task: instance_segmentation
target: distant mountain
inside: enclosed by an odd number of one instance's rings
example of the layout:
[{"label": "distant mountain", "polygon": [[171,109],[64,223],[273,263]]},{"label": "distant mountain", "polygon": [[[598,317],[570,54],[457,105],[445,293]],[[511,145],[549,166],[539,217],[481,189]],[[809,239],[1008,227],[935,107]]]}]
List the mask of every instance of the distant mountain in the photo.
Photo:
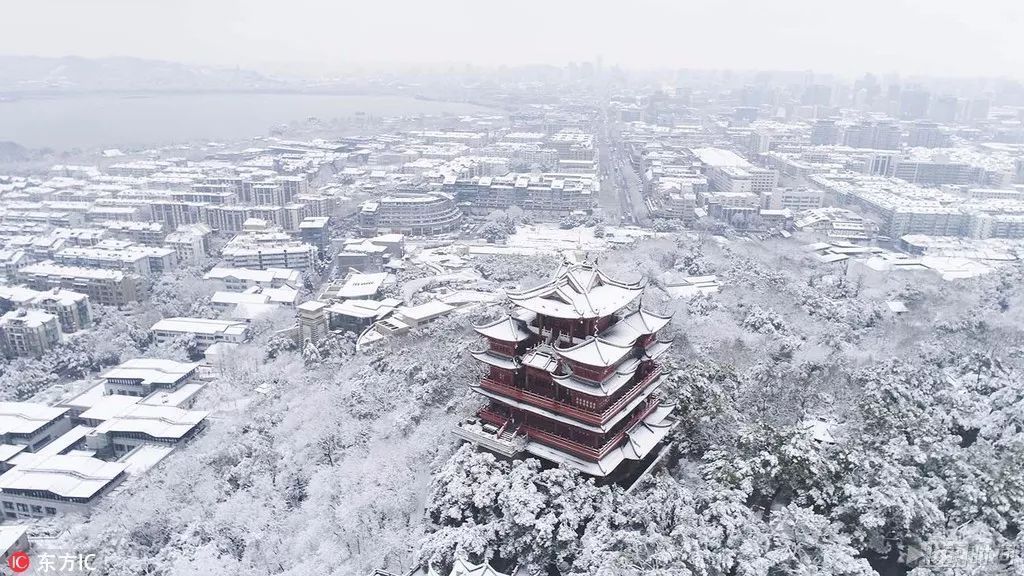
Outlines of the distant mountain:
[{"label": "distant mountain", "polygon": [[131,58],[113,58],[91,59],[76,57],[51,58],[27,56],[0,56],[0,93],[56,93],[110,91],[116,92],[157,91],[265,90],[289,87],[289,83],[248,70],[194,66],[179,63]]}]

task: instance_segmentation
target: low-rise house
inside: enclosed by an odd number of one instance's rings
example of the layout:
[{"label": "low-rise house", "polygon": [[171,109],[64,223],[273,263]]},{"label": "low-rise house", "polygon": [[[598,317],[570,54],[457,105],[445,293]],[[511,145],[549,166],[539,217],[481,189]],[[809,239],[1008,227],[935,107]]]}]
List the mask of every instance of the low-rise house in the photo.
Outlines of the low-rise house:
[{"label": "low-rise house", "polygon": [[117,462],[107,462],[91,456],[75,454],[60,455],[24,454],[19,456],[14,467],[0,476],[0,505],[6,520],[40,518],[66,513],[79,513],[87,511],[105,494],[109,492],[126,478],[126,464]]},{"label": "low-rise house", "polygon": [[103,374],[105,393],[141,397],[147,397],[157,391],[174,391],[195,380],[200,363],[186,363],[163,359],[138,358],[128,360]]},{"label": "low-rise house", "polygon": [[341,286],[334,285],[327,288],[325,294],[337,299],[358,299],[375,298],[380,295],[385,285],[394,281],[394,276],[384,272],[365,274],[357,272],[350,272]]},{"label": "low-rise house", "polygon": [[99,405],[82,413],[79,417],[83,425],[95,428],[85,439],[86,447],[97,454],[116,459],[143,445],[163,445],[172,446],[188,440],[202,430],[208,413],[204,411],[188,410],[167,406],[157,406],[139,403],[125,403],[109,410]]},{"label": "low-rise house", "polygon": [[231,291],[216,291],[211,298],[211,305],[215,308],[226,310],[242,305],[262,304],[292,307],[296,305],[299,295],[299,290],[290,287],[274,288],[265,288],[256,286],[241,292]]},{"label": "low-rise house", "polygon": [[446,315],[453,311],[455,307],[449,304],[439,301],[430,301],[419,305],[399,307],[395,312],[394,317],[412,328],[416,328],[436,319]]},{"label": "low-rise house", "polygon": [[158,344],[164,344],[182,336],[193,335],[200,352],[216,342],[240,343],[247,340],[249,335],[249,327],[243,322],[200,318],[180,317],[162,319],[151,327],[151,331]]},{"label": "low-rise house", "polygon": [[329,325],[330,329],[348,331],[358,334],[376,322],[392,314],[402,302],[393,298],[385,298],[380,300],[362,299],[353,299],[331,304],[328,309]]},{"label": "low-rise house", "polygon": [[204,275],[204,279],[220,281],[227,290],[239,292],[255,287],[278,288],[289,286],[293,288],[299,287],[301,283],[301,273],[297,270],[278,268],[267,268],[262,270],[243,268],[215,267]]},{"label": "low-rise house", "polygon": [[5,565],[8,561],[9,557],[16,552],[22,552],[27,551],[29,547],[29,543],[27,535],[28,530],[28,526],[0,526],[0,552],[2,552],[0,559]]},{"label": "low-rise house", "polygon": [[55,438],[65,433],[72,425],[66,417],[67,408],[53,407],[31,402],[0,402],[0,444],[5,445],[25,446],[28,451],[37,451]]}]

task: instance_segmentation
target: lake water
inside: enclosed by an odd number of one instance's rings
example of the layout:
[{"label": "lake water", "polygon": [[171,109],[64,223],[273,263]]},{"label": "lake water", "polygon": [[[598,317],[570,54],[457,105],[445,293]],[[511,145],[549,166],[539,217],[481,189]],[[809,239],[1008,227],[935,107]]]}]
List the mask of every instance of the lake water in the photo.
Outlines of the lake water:
[{"label": "lake water", "polygon": [[468,104],[430,101],[398,96],[377,96],[294,94],[169,94],[140,96],[90,95],[0,101],[0,141],[12,141],[29,148],[51,148],[56,150],[145,147],[206,140],[234,140],[266,135],[272,126],[297,122],[314,116],[323,120],[348,117],[360,112],[377,117],[426,114],[461,114],[495,112],[489,109]]}]

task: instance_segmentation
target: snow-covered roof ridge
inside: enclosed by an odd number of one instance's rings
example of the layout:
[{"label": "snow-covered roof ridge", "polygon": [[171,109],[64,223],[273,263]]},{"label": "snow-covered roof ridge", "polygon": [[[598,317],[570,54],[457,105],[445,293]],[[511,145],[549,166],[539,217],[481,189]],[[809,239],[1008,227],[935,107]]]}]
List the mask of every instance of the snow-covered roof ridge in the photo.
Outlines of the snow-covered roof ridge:
[{"label": "snow-covered roof ridge", "polygon": [[508,370],[519,370],[522,365],[519,356],[511,357],[505,357],[492,353],[488,350],[476,350],[470,349],[469,352],[477,360],[489,365]]},{"label": "snow-covered roof ridge", "polygon": [[550,281],[536,287],[524,290],[506,292],[508,298],[514,303],[534,312],[561,318],[595,318],[612,314],[628,304],[641,295],[646,285],[646,277],[633,282],[624,282],[611,278],[591,263],[575,264],[562,263]]},{"label": "snow-covered roof ridge", "polygon": [[645,309],[641,307],[607,328],[597,336],[603,340],[621,345],[632,344],[640,337],[658,332],[671,321],[673,314],[663,315]]},{"label": "snow-covered roof ridge", "polygon": [[572,372],[570,367],[567,374],[552,374],[552,378],[561,386],[587,394],[599,396],[610,396],[630,382],[640,365],[640,359],[635,359],[623,362],[610,374],[600,381],[594,381],[589,378],[579,376]]},{"label": "snow-covered roof ridge", "polygon": [[[461,558],[457,558],[453,566],[449,576],[508,576],[505,574],[497,571],[487,563],[475,564]],[[426,576],[441,576],[431,566]]]},{"label": "snow-covered roof ridge", "polygon": [[556,353],[563,358],[591,366],[607,367],[615,365],[633,350],[632,342],[625,344],[621,344],[605,340],[599,337],[592,336],[578,344],[562,348],[555,348]]},{"label": "snow-covered roof ridge", "polygon": [[492,322],[473,326],[475,331],[485,337],[508,342],[519,342],[524,341],[530,338],[532,334],[521,322],[508,315],[505,315]]}]

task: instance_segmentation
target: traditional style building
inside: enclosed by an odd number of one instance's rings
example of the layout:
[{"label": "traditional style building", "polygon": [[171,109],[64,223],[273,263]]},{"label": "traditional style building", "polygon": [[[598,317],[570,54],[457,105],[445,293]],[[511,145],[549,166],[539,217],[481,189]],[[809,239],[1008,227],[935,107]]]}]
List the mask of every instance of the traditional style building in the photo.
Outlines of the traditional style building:
[{"label": "traditional style building", "polygon": [[591,476],[606,477],[627,460],[640,461],[646,458],[677,422],[670,416],[674,406],[662,402],[656,391],[660,385],[661,369],[656,361],[670,346],[657,334],[671,319],[644,309],[638,304],[645,282],[630,283],[613,280],[590,264],[562,265],[551,281],[532,289],[507,295],[518,308],[513,314],[474,328],[486,339],[487,347],[471,354],[489,367],[487,376],[472,388],[490,401],[475,417],[456,427],[456,435],[510,458],[524,451],[553,462],[568,464]]}]

